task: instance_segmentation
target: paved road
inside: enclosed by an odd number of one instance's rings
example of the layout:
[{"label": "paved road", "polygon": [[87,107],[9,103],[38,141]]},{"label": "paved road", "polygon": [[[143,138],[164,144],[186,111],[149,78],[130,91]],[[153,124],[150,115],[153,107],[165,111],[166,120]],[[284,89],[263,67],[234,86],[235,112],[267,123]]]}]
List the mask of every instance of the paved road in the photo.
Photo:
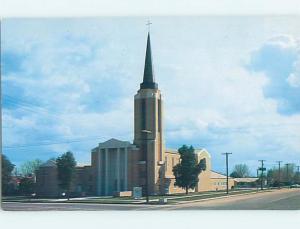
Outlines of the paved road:
[{"label": "paved road", "polygon": [[93,211],[100,210],[198,210],[202,209],[223,210],[296,210],[296,209],[300,210],[300,189],[296,190],[280,190],[263,193],[258,193],[240,196],[234,196],[227,198],[218,199],[201,201],[202,202],[195,202],[173,205],[148,205],[126,204],[94,204],[72,203],[2,203],[2,207],[4,210],[27,211],[56,210],[72,211],[85,210]]},{"label": "paved road", "polygon": [[[134,210],[141,209],[143,206],[135,204],[96,204],[74,203],[16,203],[10,202],[8,203],[2,203],[2,209],[4,210],[15,211],[57,211],[55,210],[64,211],[81,211],[79,210],[86,211],[109,210]],[[150,206],[145,205],[144,207],[149,208]]]},{"label": "paved road", "polygon": [[213,200],[209,200],[201,202],[187,203],[175,206],[171,206],[164,209],[169,210],[201,210],[199,209],[208,210],[300,210],[300,190],[291,190],[282,190],[262,193],[258,193],[249,195],[238,196],[227,198],[217,199]]}]

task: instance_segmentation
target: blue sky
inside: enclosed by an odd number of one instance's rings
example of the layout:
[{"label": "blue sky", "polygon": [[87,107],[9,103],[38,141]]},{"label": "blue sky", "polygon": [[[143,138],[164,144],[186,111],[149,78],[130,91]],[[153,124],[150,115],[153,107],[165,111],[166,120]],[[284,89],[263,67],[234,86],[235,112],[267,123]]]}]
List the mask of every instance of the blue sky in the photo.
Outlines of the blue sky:
[{"label": "blue sky", "polygon": [[[197,148],[206,148],[212,155],[213,168],[218,171],[224,171],[224,158],[221,153],[231,151],[230,164],[247,163],[254,171],[258,164],[258,159],[265,159],[268,167],[274,166],[277,160],[292,163],[300,164],[300,17],[286,16],[268,17],[256,16],[208,17],[152,17],[151,38],[155,76],[164,98],[165,128],[165,139],[167,148],[177,148],[184,144],[191,144]],[[142,79],[147,31],[145,17],[102,17],[104,18],[74,19],[6,19],[2,21],[1,50],[3,105],[3,151],[17,166],[24,161],[39,158],[43,160],[56,156],[68,150],[73,151],[78,162],[83,164],[90,163],[90,150],[100,142],[112,137],[132,141],[133,137],[133,97],[137,90]]]}]

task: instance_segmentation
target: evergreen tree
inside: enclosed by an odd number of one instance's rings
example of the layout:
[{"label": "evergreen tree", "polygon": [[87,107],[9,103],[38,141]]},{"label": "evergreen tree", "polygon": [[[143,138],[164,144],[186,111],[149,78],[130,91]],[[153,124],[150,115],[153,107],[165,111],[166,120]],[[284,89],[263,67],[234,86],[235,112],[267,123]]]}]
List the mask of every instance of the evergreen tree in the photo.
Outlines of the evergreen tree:
[{"label": "evergreen tree", "polygon": [[13,170],[15,165],[13,165],[7,157],[3,154],[1,154],[1,160],[2,168],[1,166],[2,172],[1,170],[2,176],[1,175],[2,181],[2,195],[4,195],[9,194],[10,190],[9,185],[10,180],[11,182],[11,174]]},{"label": "evergreen tree", "polygon": [[173,173],[175,177],[175,186],[177,186],[185,189],[186,190],[186,194],[188,194],[188,189],[193,188],[195,188],[199,180],[198,176],[201,172],[201,171],[206,169],[206,163],[205,159],[202,159],[199,163],[198,165],[196,155],[194,152],[194,148],[191,146],[189,147],[185,145],[183,145],[178,151],[180,155],[180,163],[173,167]]},{"label": "evergreen tree", "polygon": [[69,200],[69,197],[71,185],[75,174],[75,170],[76,162],[72,152],[67,152],[65,153],[56,159],[57,168],[58,174],[59,186],[66,192],[68,200]]},{"label": "evergreen tree", "polygon": [[22,195],[29,195],[35,192],[35,184],[32,178],[26,177],[22,177],[24,178],[21,178],[19,185],[19,193]]}]

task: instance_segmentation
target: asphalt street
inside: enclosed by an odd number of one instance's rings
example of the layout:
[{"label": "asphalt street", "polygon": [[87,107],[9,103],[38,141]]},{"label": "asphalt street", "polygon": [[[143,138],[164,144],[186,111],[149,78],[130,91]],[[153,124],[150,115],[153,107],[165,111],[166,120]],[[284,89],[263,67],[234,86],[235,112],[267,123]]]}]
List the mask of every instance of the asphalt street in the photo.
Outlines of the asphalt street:
[{"label": "asphalt street", "polygon": [[212,200],[208,200],[201,202],[192,202],[170,207],[164,210],[300,210],[300,189],[296,190],[280,190],[269,192],[252,194],[248,195],[236,196],[225,198]]},{"label": "asphalt street", "polygon": [[232,197],[211,200],[207,200],[196,202],[189,202],[172,205],[156,205],[134,204],[95,204],[73,203],[14,203],[12,202],[2,203],[2,210],[19,211],[49,211],[53,210],[64,211],[81,211],[114,210],[203,210],[275,210],[300,210],[300,189],[290,189],[288,190],[278,190],[270,192],[260,193],[238,196],[230,196]]}]

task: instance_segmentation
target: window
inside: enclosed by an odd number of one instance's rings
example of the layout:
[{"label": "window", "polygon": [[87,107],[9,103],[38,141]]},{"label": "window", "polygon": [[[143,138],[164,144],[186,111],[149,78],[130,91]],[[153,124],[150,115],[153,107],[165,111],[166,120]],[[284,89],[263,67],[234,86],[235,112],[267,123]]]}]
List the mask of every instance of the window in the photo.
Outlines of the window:
[{"label": "window", "polygon": [[167,157],[165,157],[165,171],[167,171],[168,165]]}]

